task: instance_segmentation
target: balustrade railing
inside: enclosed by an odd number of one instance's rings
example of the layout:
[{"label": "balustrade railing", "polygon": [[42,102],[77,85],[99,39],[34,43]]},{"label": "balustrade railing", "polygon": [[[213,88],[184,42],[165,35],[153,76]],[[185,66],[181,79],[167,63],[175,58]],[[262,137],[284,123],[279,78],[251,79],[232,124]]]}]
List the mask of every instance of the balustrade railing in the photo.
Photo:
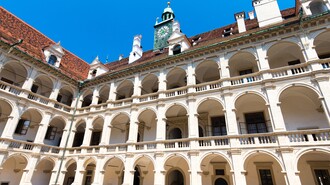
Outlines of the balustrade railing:
[{"label": "balustrade railing", "polygon": [[[254,134],[219,136],[196,138],[189,138],[160,141],[153,141],[133,143],[116,144],[96,146],[89,146],[70,148],[67,149],[67,154],[70,155],[95,154],[116,153],[125,153],[129,150],[132,152],[152,152],[160,150],[163,151],[175,151],[179,150],[188,151],[194,147],[201,149],[226,149],[231,147],[240,148],[251,147],[255,148],[262,147],[268,147],[289,146],[293,147],[308,146],[312,146],[316,144],[323,144],[330,145],[330,129],[319,129],[317,130],[310,130],[278,132]],[[0,138],[0,149],[17,150],[22,152],[25,151],[37,151],[41,153],[57,155],[64,150],[63,148],[52,146],[10,139]],[[281,138],[287,138],[284,142]],[[133,150],[128,148],[132,145]],[[197,143],[197,146],[193,144],[191,143]]]},{"label": "balustrade railing", "polygon": [[208,91],[209,90],[218,89],[222,86],[222,82],[220,81],[217,81],[213,82],[209,82],[201,84],[196,85],[195,88],[196,92]]},{"label": "balustrade railing", "polygon": [[291,76],[308,72],[312,71],[310,69],[310,65],[306,63],[301,63],[303,64],[300,64],[289,66],[268,70],[271,72],[273,78],[278,78],[282,77]]},{"label": "balustrade railing", "polygon": [[246,84],[248,83],[257,82],[262,80],[262,77],[260,73],[254,73],[252,74],[244,75],[236,77],[231,78],[231,85],[237,85]]},{"label": "balustrade railing", "polygon": [[165,93],[165,95],[167,98],[172,97],[183,95],[187,94],[188,90],[187,91],[187,87],[183,87],[179,88],[170,90],[167,90]]}]

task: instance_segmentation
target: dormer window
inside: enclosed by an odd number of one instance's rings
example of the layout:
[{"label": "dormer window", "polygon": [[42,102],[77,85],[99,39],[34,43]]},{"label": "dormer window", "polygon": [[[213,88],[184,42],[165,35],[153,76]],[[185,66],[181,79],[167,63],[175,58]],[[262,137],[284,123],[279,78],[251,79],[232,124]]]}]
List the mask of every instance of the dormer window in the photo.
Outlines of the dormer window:
[{"label": "dormer window", "polygon": [[232,35],[232,32],[233,28],[228,28],[224,30],[223,33],[222,37],[227,37]]},{"label": "dormer window", "polygon": [[181,45],[176,45],[175,47],[174,45],[173,51],[173,55],[180,54],[181,52]]},{"label": "dormer window", "polygon": [[48,60],[48,64],[55,66],[54,65],[56,64],[57,58],[56,56],[52,55],[51,55]]},{"label": "dormer window", "polygon": [[95,77],[97,73],[97,69],[94,69],[91,74],[94,78]]},{"label": "dormer window", "polygon": [[310,5],[310,9],[312,13],[312,15],[315,15],[320,14],[324,12],[328,11],[328,9],[324,2],[319,0],[317,1],[313,1]]}]

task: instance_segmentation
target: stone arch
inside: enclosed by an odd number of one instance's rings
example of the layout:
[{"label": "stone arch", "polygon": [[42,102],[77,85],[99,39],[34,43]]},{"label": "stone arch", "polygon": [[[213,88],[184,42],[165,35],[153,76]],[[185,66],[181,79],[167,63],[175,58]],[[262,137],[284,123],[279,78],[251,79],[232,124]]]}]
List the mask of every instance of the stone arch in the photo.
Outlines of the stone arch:
[{"label": "stone arch", "polygon": [[148,73],[150,74],[145,75],[141,82],[141,95],[147,94],[154,93],[158,92],[159,87],[158,86],[159,79],[158,78],[155,74],[152,73]]},{"label": "stone arch", "polygon": [[245,169],[246,163],[248,160],[254,156],[259,154],[259,153],[267,155],[274,159],[280,166],[282,171],[285,171],[285,168],[281,160],[273,153],[269,151],[265,150],[254,150],[250,151],[243,155],[243,169]]},{"label": "stone arch", "polygon": [[308,153],[313,152],[318,152],[328,154],[330,155],[330,149],[326,148],[316,147],[307,147],[309,148],[305,148],[298,151],[295,155],[295,157],[293,163],[294,168],[295,172],[296,172],[300,171],[298,169],[298,162],[302,156]]},{"label": "stone arch", "polygon": [[9,159],[13,157],[21,157],[25,160],[26,164],[29,160],[30,158],[30,156],[24,153],[18,153],[14,152],[16,153],[12,153],[7,156],[0,166],[4,166],[2,165]]},{"label": "stone arch", "polygon": [[188,157],[182,154],[178,153],[173,153],[175,154],[171,153],[173,154],[168,154],[164,159],[164,161],[162,165],[163,165],[164,168],[164,166],[168,160],[169,160],[173,157],[179,157],[183,159],[184,159],[184,160],[187,164],[190,170],[190,167],[191,169]]},{"label": "stone arch", "polygon": [[137,140],[139,142],[151,141],[155,141],[156,140],[157,124],[157,111],[152,108],[144,108],[138,112],[138,125],[139,125],[138,129],[138,133]]},{"label": "stone arch", "polygon": [[22,65],[22,63],[16,60],[9,60],[5,62],[0,72],[0,78],[1,80],[6,82],[17,86],[22,87],[24,83],[28,77],[28,71],[25,65]]},{"label": "stone arch", "polygon": [[98,89],[99,95],[98,104],[105,103],[107,102],[109,98],[110,88],[109,84],[102,84]]},{"label": "stone arch", "polygon": [[127,99],[127,98],[131,98],[134,92],[134,83],[133,81],[129,79],[126,79],[119,83],[119,84],[116,89],[117,97],[116,95],[116,100]]},{"label": "stone arch", "polygon": [[292,87],[304,87],[313,91],[317,94],[320,99],[322,96],[318,90],[314,87],[308,84],[299,82],[299,83],[288,84],[283,87],[280,89],[279,89],[277,97],[278,102],[280,102],[280,97],[283,92]]},{"label": "stone arch", "polygon": [[102,169],[105,170],[107,164],[112,160],[116,160],[117,159],[121,162],[123,163],[121,164],[126,164],[124,163],[125,159],[120,156],[111,156],[113,157],[108,157],[110,158],[106,159]]},{"label": "stone arch", "polygon": [[111,120],[113,120],[117,117],[123,114],[123,115],[127,115],[125,116],[130,117],[130,114],[128,112],[124,111],[116,113],[113,115],[113,119]]},{"label": "stone arch", "polygon": [[251,90],[253,91],[248,91],[242,92],[238,94],[234,97],[233,102],[235,102],[236,105],[237,100],[241,98],[243,96],[247,94],[253,94],[260,97],[261,98],[266,102],[268,102],[267,98],[260,92],[259,91]]},{"label": "stone arch", "polygon": [[215,97],[206,97],[208,98],[203,98],[197,101],[196,106],[197,107],[198,107],[202,104],[209,100],[213,100],[217,102],[223,107],[225,107],[224,104],[224,102],[219,99],[221,98]]},{"label": "stone arch", "polygon": [[195,70],[196,84],[204,83],[213,81],[220,80],[220,76],[219,65],[216,61],[212,60],[205,60],[201,62],[195,67]]},{"label": "stone arch", "polygon": [[189,109],[185,104],[181,103],[172,103],[168,105],[165,107],[165,112],[166,112],[174,106],[181,106],[182,107],[188,112]]},{"label": "stone arch", "polygon": [[228,61],[229,70],[230,72],[230,76],[233,77],[242,75],[246,75],[252,73],[258,72],[259,70],[259,64],[258,64],[256,56],[252,53],[248,51],[239,51],[233,55],[232,56]]},{"label": "stone arch", "polygon": [[316,89],[307,84],[301,83],[295,84],[290,84],[281,89],[280,88],[278,100],[280,102],[280,106],[284,120],[286,128],[288,131],[295,130],[318,129],[325,128],[329,128],[329,123],[327,117],[327,109],[320,99],[322,97]]},{"label": "stone arch", "polygon": [[273,69],[282,67],[290,65],[294,65],[306,62],[305,56],[304,55],[302,51],[303,47],[298,43],[300,42],[295,42],[289,39],[285,39],[287,40],[280,41],[273,44],[271,46],[267,51],[268,63],[270,67],[270,69]]},{"label": "stone arch", "polygon": [[66,169],[71,165],[75,163],[77,164],[77,160],[74,158],[68,158],[65,163],[65,167]]},{"label": "stone arch", "polygon": [[[204,159],[211,155],[216,155],[221,157],[224,158],[230,167],[232,169],[233,169],[233,165],[230,158],[224,153],[223,153],[219,151],[214,151],[216,152],[208,152],[204,154],[200,157],[199,163],[200,165]],[[200,166],[199,164],[199,168],[198,170],[200,170]]]},{"label": "stone arch", "polygon": [[144,112],[149,110],[155,113],[157,118],[157,113],[156,115],[157,111],[154,107],[144,107],[146,108],[139,109],[137,114],[139,118],[139,114],[140,115]]},{"label": "stone arch", "polygon": [[96,164],[97,163],[97,159],[94,157],[87,157],[89,158],[85,159],[83,165],[83,166],[85,170],[87,166],[92,163]]},{"label": "stone arch", "polygon": [[187,76],[186,69],[185,71],[182,67],[176,66],[169,71],[166,76],[167,84],[167,90],[172,89],[183,87],[187,85]]},{"label": "stone arch", "polygon": [[155,166],[156,161],[155,160],[155,159],[148,154],[139,154],[141,155],[136,155],[138,156],[134,157],[133,161],[134,161],[133,165],[133,169],[135,165],[136,167],[137,162],[142,158],[146,158],[150,160],[151,161],[153,166]]},{"label": "stone arch", "polygon": [[325,29],[327,30],[321,30],[313,34],[314,37],[313,38],[314,40],[313,45],[317,54],[320,59],[325,59],[330,57],[330,46],[329,48],[330,40],[330,29]]}]

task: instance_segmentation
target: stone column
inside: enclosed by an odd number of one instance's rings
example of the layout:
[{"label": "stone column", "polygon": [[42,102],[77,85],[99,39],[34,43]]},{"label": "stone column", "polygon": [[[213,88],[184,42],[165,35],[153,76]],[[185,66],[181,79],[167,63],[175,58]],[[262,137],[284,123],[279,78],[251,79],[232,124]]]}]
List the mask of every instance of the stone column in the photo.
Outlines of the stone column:
[{"label": "stone column", "polygon": [[[137,142],[138,130],[139,125],[138,120],[138,108],[134,106],[134,107],[131,108],[130,127],[129,125],[129,134],[127,143],[128,143],[132,144]],[[130,145],[128,149],[130,151],[136,150],[134,149],[136,148],[132,145]]]},{"label": "stone column", "polygon": [[286,172],[281,172],[285,174],[286,183],[289,185],[301,185],[299,174],[295,172],[295,167],[293,166],[297,164],[292,163],[295,161],[295,156],[292,148],[279,148],[278,151],[282,157],[283,163],[285,167]]},{"label": "stone column", "polygon": [[[267,52],[268,51],[264,49],[264,44],[260,44],[256,46],[256,52],[258,57],[257,60],[259,71],[267,70],[270,69],[270,65],[268,59]],[[271,79],[272,77],[273,76],[269,73],[263,73],[263,79]]]},{"label": "stone column", "polygon": [[199,166],[199,152],[195,151],[191,151],[190,153],[189,151],[190,159],[190,164],[191,162],[190,166],[191,170],[190,168],[190,184],[193,185],[201,185],[202,183],[200,174],[198,173],[199,169],[198,170]]},{"label": "stone column", "polygon": [[244,165],[241,153],[241,151],[236,149],[232,149],[229,151],[228,152],[231,157],[232,161],[232,165],[233,169],[231,169],[231,172],[233,172],[233,184],[240,185],[247,185],[246,181],[246,177],[245,176],[247,172],[243,169]]},{"label": "stone column", "polygon": [[82,146],[90,146],[90,144],[92,133],[93,127],[92,123],[93,119],[92,121],[93,117],[91,116],[90,115],[87,119],[86,127],[85,130],[84,137],[83,141]]},{"label": "stone column", "polygon": [[24,89],[30,91],[36,77],[38,73],[38,71],[34,68],[31,67],[29,70],[27,78],[22,87]]},{"label": "stone column", "polygon": [[[193,96],[189,96],[187,101],[188,103],[188,108],[189,106],[188,113],[188,137],[191,138],[198,138],[199,136],[199,130],[198,117],[196,105],[196,98]],[[200,148],[199,147],[198,142],[197,140],[192,140],[191,142],[190,140],[191,149],[197,148],[196,149]]]},{"label": "stone column", "polygon": [[125,165],[124,176],[124,180],[123,185],[133,185],[134,175],[134,171],[135,173],[133,166],[133,159],[134,155],[129,153],[127,153],[126,156],[125,164],[123,165]]},{"label": "stone column", "polygon": [[91,105],[97,105],[98,104],[99,96],[99,88],[98,87],[94,87],[93,92],[92,101]]},{"label": "stone column", "polygon": [[12,139],[17,125],[20,118],[19,113],[13,110],[9,117],[8,118],[7,122],[2,133],[1,137],[3,138],[7,138]]},{"label": "stone column", "polygon": [[136,74],[134,80],[134,86],[133,93],[133,97],[141,96],[141,87],[142,89],[141,84],[141,82],[139,74]]},{"label": "stone column", "polygon": [[98,157],[96,166],[94,176],[94,180],[92,184],[93,185],[103,185],[104,178],[104,174],[105,172],[103,168],[104,162],[104,156],[100,157]]},{"label": "stone column", "polygon": [[[166,140],[166,123],[165,108],[165,104],[163,102],[159,102],[157,106],[157,117],[156,134],[156,141],[162,141]],[[160,150],[164,149],[164,144],[159,144],[161,143],[157,144],[157,148]]]},{"label": "stone column", "polygon": [[[61,161],[61,159],[57,160],[55,165],[53,169],[50,181],[50,185],[62,185],[64,182],[65,175],[66,171],[65,166],[65,162],[62,163],[62,165],[61,169],[59,169]],[[55,182],[57,177],[58,176],[57,182]],[[59,173],[61,174],[58,174]]]},{"label": "stone column", "polygon": [[[220,67],[219,69],[220,75],[220,79],[223,79],[230,78],[230,72],[228,63],[229,59],[226,58],[224,53],[219,56],[218,63]],[[224,81],[223,84],[223,86],[231,86],[230,81]]]},{"label": "stone column", "polygon": [[266,83],[263,88],[263,92],[264,91],[266,95],[268,100],[268,104],[267,105],[271,121],[272,127],[274,132],[281,131],[285,131],[285,129],[286,129],[284,120],[281,109],[279,100],[276,98],[278,97],[277,95],[276,86],[271,83]]},{"label": "stone column", "polygon": [[155,173],[154,180],[154,185],[164,185],[165,183],[165,171],[163,169],[163,165],[162,167],[163,162],[162,162],[164,159],[164,153],[160,152],[159,153],[155,153],[155,160],[156,158],[155,168],[154,175]]},{"label": "stone column", "polygon": [[49,97],[49,99],[51,99],[57,101],[57,98],[62,84],[61,81],[57,81],[57,82],[54,86],[54,88],[53,88],[51,93]]},{"label": "stone column", "polygon": [[116,99],[116,92],[115,94],[117,86],[116,85],[114,81],[113,80],[110,84],[109,99],[111,101],[115,101]]},{"label": "stone column", "polygon": [[45,115],[41,121],[41,123],[39,125],[37,133],[35,138],[34,143],[41,144],[45,143],[44,142],[45,137],[50,121],[51,117],[53,116],[52,112],[47,111],[46,110]]},{"label": "stone column", "polygon": [[[167,90],[167,86],[166,73],[166,69],[161,69],[160,73],[159,74],[158,81],[159,79],[159,90],[157,91],[161,92]],[[162,92],[159,96],[159,100],[161,98],[165,98],[165,94],[163,93]]]},{"label": "stone column", "polygon": [[38,161],[38,157],[36,156],[32,156],[29,160],[27,165],[25,169],[24,168],[23,173],[20,183],[20,185],[32,185],[31,181],[32,179],[33,174],[35,171],[36,166]]},{"label": "stone column", "polygon": [[237,120],[236,115],[236,111],[234,103],[234,100],[232,96],[232,93],[226,92],[225,91],[222,95],[222,97],[224,101],[225,105],[224,109],[225,109],[226,120],[228,135],[238,135],[239,133]]},{"label": "stone column", "polygon": [[105,119],[104,121],[102,135],[100,145],[108,145],[110,140],[111,134],[111,122],[113,118],[113,116],[111,112],[110,111],[105,113]]},{"label": "stone column", "polygon": [[[187,86],[192,86],[196,85],[196,80],[195,69],[193,65],[193,62],[189,62],[186,72],[187,74]],[[192,87],[188,88],[188,93],[192,93],[195,92],[195,87]]]},{"label": "stone column", "polygon": [[82,157],[78,159],[76,171],[74,181],[72,184],[73,185],[82,185],[85,172],[85,169],[83,165],[84,165],[84,158]]}]

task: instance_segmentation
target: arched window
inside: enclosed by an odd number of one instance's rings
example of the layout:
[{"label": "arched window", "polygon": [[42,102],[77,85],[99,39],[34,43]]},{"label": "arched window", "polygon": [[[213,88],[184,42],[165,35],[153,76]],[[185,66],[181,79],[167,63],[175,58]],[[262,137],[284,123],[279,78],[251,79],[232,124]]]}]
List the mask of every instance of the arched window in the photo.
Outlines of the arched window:
[{"label": "arched window", "polygon": [[53,55],[52,55],[49,57],[48,64],[55,65],[56,61],[57,61],[57,57]]},{"label": "arched window", "polygon": [[315,15],[320,14],[324,12],[328,11],[328,9],[324,2],[322,1],[315,1],[310,4],[310,9],[312,13],[312,15]]},{"label": "arched window", "polygon": [[180,54],[181,52],[181,45],[176,45],[175,47],[174,45],[173,51],[173,55]]}]

